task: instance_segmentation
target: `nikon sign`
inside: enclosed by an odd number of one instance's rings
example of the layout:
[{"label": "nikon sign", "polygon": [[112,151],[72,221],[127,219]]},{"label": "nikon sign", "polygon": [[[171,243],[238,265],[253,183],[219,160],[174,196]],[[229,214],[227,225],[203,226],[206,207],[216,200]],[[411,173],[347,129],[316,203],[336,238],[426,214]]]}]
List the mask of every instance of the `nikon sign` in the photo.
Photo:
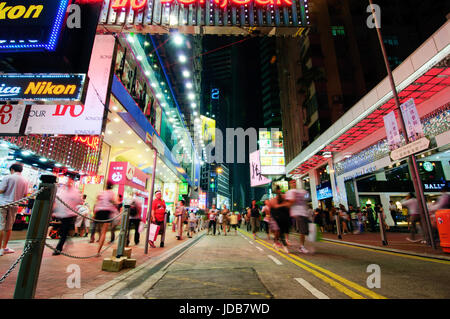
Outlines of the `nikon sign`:
[{"label": "nikon sign", "polygon": [[62,103],[70,102],[73,104],[83,103],[85,92],[85,74],[15,74],[10,73],[6,74],[0,74],[0,101],[24,101],[45,102],[50,101],[54,104],[56,100]]},{"label": "nikon sign", "polygon": [[65,17],[69,2],[69,0],[29,0],[25,1],[7,0],[0,0],[0,52],[41,51],[54,51],[56,48]]}]

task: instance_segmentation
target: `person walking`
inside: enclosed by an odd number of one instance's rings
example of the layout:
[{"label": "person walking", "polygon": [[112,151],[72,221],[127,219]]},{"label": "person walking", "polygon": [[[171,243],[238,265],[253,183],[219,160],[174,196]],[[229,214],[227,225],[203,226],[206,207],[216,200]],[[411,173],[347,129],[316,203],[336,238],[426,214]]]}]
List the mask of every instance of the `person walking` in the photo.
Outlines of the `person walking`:
[{"label": "person walking", "polygon": [[421,240],[422,239],[417,240],[415,239],[415,235],[417,232],[417,228],[416,224],[419,223],[421,227],[422,225],[421,218],[420,216],[419,205],[418,201],[414,196],[412,193],[409,193],[407,197],[403,200],[400,203],[408,209],[409,220],[410,224],[410,237],[405,238],[411,242],[420,242]]},{"label": "person walking", "polygon": [[94,210],[95,214],[95,219],[102,223],[101,227],[98,249],[98,256],[99,256],[105,240],[109,225],[112,222],[101,222],[109,219],[118,214],[118,208],[117,210],[118,201],[117,197],[115,193],[112,189],[114,184],[108,182],[106,188],[107,189],[98,194]]},{"label": "person walking", "polygon": [[351,231],[353,234],[357,234],[359,232],[358,225],[358,219],[357,212],[354,208],[353,205],[349,205],[349,209],[348,211],[350,219],[351,225]]},{"label": "person walking", "polygon": [[178,203],[178,206],[175,211],[175,216],[177,216],[177,240],[182,240],[183,228],[184,223],[186,218],[185,218],[186,213],[185,202],[184,200],[180,200]]},{"label": "person walking", "polygon": [[[54,202],[53,211],[53,216],[61,220],[60,231],[60,238],[55,251],[52,255],[60,255],[62,251],[68,235],[70,231],[74,230],[75,222],[77,215],[73,210],[77,210],[77,206],[83,204],[82,197],[80,191],[75,188],[73,179],[69,178],[66,185],[64,185],[58,189],[57,194],[56,194],[61,200],[56,199]],[[71,208],[66,207],[61,201],[70,207]]]},{"label": "person walking", "polygon": [[[165,202],[162,198],[162,194],[160,190],[155,191],[155,200],[154,198],[152,204],[151,219],[151,223],[160,226],[160,229],[158,235],[162,235],[164,232],[164,221],[166,210],[166,206]],[[156,247],[153,241],[149,240],[149,244],[152,248],[156,248]],[[160,242],[160,247],[164,247],[164,243]]]},{"label": "person walking", "polygon": [[367,220],[369,224],[370,230],[371,232],[375,232],[375,227],[376,223],[374,215],[374,211],[371,205],[372,204],[367,204],[366,207],[366,214]]},{"label": "person walking", "polygon": [[395,205],[393,201],[390,201],[389,204],[389,210],[392,217],[394,223],[394,227],[397,228],[397,219],[398,209],[396,205]]},{"label": "person walking", "polygon": [[[117,220],[113,220],[110,224],[110,243],[113,243],[115,240],[115,231],[117,226],[120,222],[120,219],[115,219]],[[120,193],[117,198],[118,198],[117,209],[117,214],[120,214],[123,210],[123,197]],[[115,216],[110,216],[113,217]]]},{"label": "person walking", "polygon": [[269,201],[269,205],[271,217],[274,221],[272,227],[274,234],[274,248],[278,250],[282,245],[284,252],[289,253],[289,252],[285,238],[285,234],[289,233],[290,221],[290,217],[289,208],[292,204],[288,201],[286,201],[282,194],[281,189],[279,185],[276,185],[275,191],[276,197]]},{"label": "person walking", "polygon": [[270,240],[270,221],[271,217],[270,213],[270,209],[268,205],[269,200],[265,200],[265,204],[263,207],[261,212],[262,214],[263,219],[262,224],[264,224],[264,227],[267,235],[267,239]]},{"label": "person walking", "polygon": [[238,221],[238,214],[237,216],[235,212],[232,212],[230,218],[230,223],[231,229],[234,229],[235,231],[235,235],[237,235]]},{"label": "person walking", "polygon": [[188,219],[189,224],[188,235],[187,233],[188,238],[192,238],[193,234],[195,231],[197,224],[198,219],[197,219],[196,215],[192,209],[189,214],[189,218]]},{"label": "person walking", "polygon": [[217,227],[218,235],[221,235],[221,231],[223,223],[223,216],[221,212],[222,211],[218,211],[217,218],[216,216]]},{"label": "person walking", "polygon": [[294,217],[299,233],[300,247],[298,251],[302,253],[306,253],[310,252],[305,248],[305,239],[309,232],[309,224],[311,216],[310,215],[306,203],[306,197],[308,193],[304,190],[300,190],[295,188],[291,188],[286,194],[286,200],[289,206],[289,213],[292,219]]},{"label": "person walking", "polygon": [[224,235],[225,237],[227,234],[227,230],[229,223],[229,216],[230,212],[225,204],[223,204],[223,208],[221,212],[222,218],[222,224]]},{"label": "person walking", "polygon": [[216,231],[216,220],[218,213],[218,211],[215,204],[213,204],[211,209],[209,211],[209,218],[208,231],[207,235],[209,235],[211,229],[213,230],[213,234],[215,237]]},{"label": "person walking", "polygon": [[343,232],[343,234],[347,234],[349,233],[348,224],[349,219],[350,219],[346,209],[344,205],[340,204],[339,207],[339,214],[342,226]]},{"label": "person walking", "polygon": [[90,222],[89,221],[86,217],[89,217],[90,213],[90,210],[87,204],[83,198],[83,202],[82,204],[77,206],[77,210],[80,215],[76,215],[75,228],[75,236],[83,237],[88,235]]},{"label": "person walking", "polygon": [[377,204],[375,208],[377,215],[380,214],[381,220],[379,220],[380,230],[382,226],[385,230],[389,230],[391,228],[387,225],[386,220],[386,215],[383,208],[381,204]]},{"label": "person walking", "polygon": [[134,228],[134,242],[136,246],[139,244],[140,240],[139,226],[141,222],[142,205],[141,201],[137,198],[137,194],[135,192],[135,196],[130,204],[129,217],[128,223],[127,240],[127,247],[128,247],[130,243],[130,238],[129,240],[131,229]]},{"label": "person walking", "polygon": [[[0,185],[0,205],[7,204],[25,197],[28,192],[28,181],[22,176],[23,166],[21,163],[14,163],[9,167],[10,175],[4,177]],[[11,235],[13,226],[17,215],[18,206],[11,207],[0,209],[0,255],[14,253],[15,251],[7,246]]]},{"label": "person walking", "polygon": [[259,228],[260,215],[260,211],[256,204],[256,200],[252,200],[252,207],[249,209],[248,216],[250,220],[251,229],[253,234],[253,238],[256,239],[256,233],[258,232]]}]

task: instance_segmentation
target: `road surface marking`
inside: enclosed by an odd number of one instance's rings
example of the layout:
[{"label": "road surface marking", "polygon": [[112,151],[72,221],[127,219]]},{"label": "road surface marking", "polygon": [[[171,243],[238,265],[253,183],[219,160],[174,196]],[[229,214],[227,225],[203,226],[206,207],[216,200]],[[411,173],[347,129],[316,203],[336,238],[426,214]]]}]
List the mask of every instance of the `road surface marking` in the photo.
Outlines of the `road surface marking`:
[{"label": "road surface marking", "polygon": [[248,242],[253,245],[255,244],[251,241]]},{"label": "road surface marking", "polygon": [[263,251],[263,249],[257,246],[254,246],[261,251]]},{"label": "road surface marking", "polygon": [[294,279],[298,282],[312,294],[319,299],[330,299],[329,297],[314,287],[308,282],[305,280],[301,278],[296,278]]},{"label": "road surface marking", "polygon": [[282,264],[279,260],[274,257],[270,255],[266,255],[271,259],[273,260],[271,261],[273,261],[278,265],[282,265]]},{"label": "road surface marking", "polygon": [[257,241],[262,245],[269,249],[278,254],[282,257],[296,265],[301,268],[311,273],[317,277],[321,279],[339,291],[345,294],[353,299],[368,299],[362,296],[363,295],[358,294],[337,282],[315,270],[308,267],[285,254],[283,254],[265,243],[260,241]]},{"label": "road surface marking", "polygon": [[432,262],[450,265],[450,261],[448,261],[430,258],[417,256],[414,256],[401,253],[382,251],[380,250],[363,247],[356,246],[342,243],[337,243],[329,241],[326,241],[327,243],[344,246],[354,248],[371,251],[374,252],[401,257],[413,259],[424,261]]}]

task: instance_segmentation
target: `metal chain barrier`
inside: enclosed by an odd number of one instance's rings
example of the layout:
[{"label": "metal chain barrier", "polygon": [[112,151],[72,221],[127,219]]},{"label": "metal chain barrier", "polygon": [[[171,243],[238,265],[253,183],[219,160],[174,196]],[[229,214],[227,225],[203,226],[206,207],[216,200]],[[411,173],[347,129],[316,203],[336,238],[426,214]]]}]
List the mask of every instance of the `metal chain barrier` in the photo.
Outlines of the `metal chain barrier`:
[{"label": "metal chain barrier", "polygon": [[23,203],[32,198],[38,195],[42,192],[47,189],[46,187],[42,187],[42,188],[38,190],[32,194],[28,196],[23,198],[16,201],[11,202],[3,205],[0,205],[0,209],[4,209],[9,208],[14,206],[18,206],[19,204]]},{"label": "metal chain barrier", "polygon": [[11,266],[8,270],[0,279],[0,284],[4,282],[4,281],[14,270],[23,258],[28,254],[29,254],[33,246],[36,242],[27,242],[27,244],[24,249],[21,255]]},{"label": "metal chain barrier", "polygon": [[97,220],[93,218],[88,217],[81,214],[77,211],[75,210],[67,204],[58,196],[56,196],[57,200],[63,204],[63,205],[74,213],[81,217],[85,218],[94,222],[101,223],[107,223],[115,220],[123,215],[123,212],[112,218],[105,220]]},{"label": "metal chain barrier", "polygon": [[53,251],[67,257],[75,259],[88,259],[101,256],[104,252],[114,245],[115,244],[111,244],[102,250],[101,252],[94,255],[88,256],[76,256],[68,254],[58,250],[54,247],[46,243],[45,242],[45,246],[49,248]]}]

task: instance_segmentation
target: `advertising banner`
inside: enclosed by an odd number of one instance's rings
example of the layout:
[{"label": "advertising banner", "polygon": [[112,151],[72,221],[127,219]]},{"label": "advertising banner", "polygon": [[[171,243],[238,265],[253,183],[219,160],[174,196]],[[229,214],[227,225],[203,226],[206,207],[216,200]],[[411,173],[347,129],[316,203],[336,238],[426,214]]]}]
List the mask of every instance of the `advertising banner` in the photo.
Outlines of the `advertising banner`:
[{"label": "advertising banner", "polygon": [[251,187],[255,187],[270,184],[271,180],[261,174],[261,167],[259,151],[256,151],[250,154],[250,169]]},{"label": "advertising banner", "polygon": [[108,178],[108,182],[111,182],[112,184],[125,185],[135,188],[142,191],[146,192],[146,184],[148,176],[145,173],[131,165],[130,163],[126,162],[111,162],[110,164]]},{"label": "advertising banner", "polygon": [[177,184],[175,183],[164,183],[163,198],[165,202],[171,203],[175,202],[176,188]]},{"label": "advertising banner", "polygon": [[101,130],[104,110],[103,107],[96,106],[90,107],[83,105],[33,105],[27,123],[25,134],[54,134],[77,135],[101,135]]},{"label": "advertising banner", "polygon": [[285,167],[285,163],[283,139],[283,133],[280,131],[263,131],[263,130],[259,132],[259,144],[261,155],[260,154],[261,168],[261,174],[266,175],[284,175],[286,172]]},{"label": "advertising banner", "polygon": [[21,124],[25,109],[25,105],[0,105],[0,134],[19,134]]},{"label": "advertising banner", "polygon": [[7,0],[2,0],[0,3],[0,52],[6,52],[10,51],[14,52],[23,51],[55,51],[61,31],[64,23],[69,0],[29,0],[25,1]]},{"label": "advertising banner", "polygon": [[418,140],[425,136],[424,134],[422,125],[417,110],[413,97],[409,100],[401,105],[401,111],[404,119],[407,132],[409,138],[411,142]]},{"label": "advertising banner", "polygon": [[182,195],[187,195],[188,193],[188,183],[181,183],[179,187],[179,194]]},{"label": "advertising banner", "polygon": [[6,73],[0,75],[0,101],[37,101],[41,102],[54,101],[61,101],[65,104],[68,100],[74,103],[83,103],[86,75],[84,74],[26,74]]},{"label": "advertising banner", "polygon": [[390,150],[398,149],[401,145],[401,140],[398,127],[397,122],[394,111],[390,112],[390,113],[383,117],[388,143]]},{"label": "advertising banner", "polygon": [[215,145],[215,127],[216,121],[210,118],[206,117],[202,115],[203,116],[200,116],[201,119],[202,137],[205,144],[206,145],[210,144]]}]

